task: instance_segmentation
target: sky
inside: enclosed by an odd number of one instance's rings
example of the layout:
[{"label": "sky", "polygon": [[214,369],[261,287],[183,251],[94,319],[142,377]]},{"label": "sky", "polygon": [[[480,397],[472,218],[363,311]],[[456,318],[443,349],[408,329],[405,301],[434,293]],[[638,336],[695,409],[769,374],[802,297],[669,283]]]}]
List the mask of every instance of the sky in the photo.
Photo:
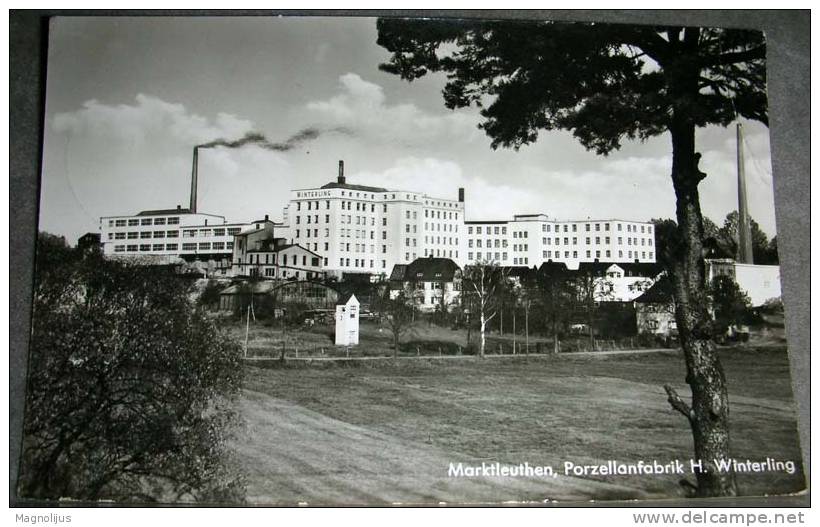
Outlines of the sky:
[{"label": "sky", "polygon": [[[641,221],[676,217],[671,179],[671,144],[667,134],[642,142],[629,142],[605,158],[585,150],[568,132],[541,132],[536,143],[519,149],[490,149],[490,140],[477,126],[481,119],[476,108],[453,111],[444,107],[441,94],[446,78],[432,74],[411,83],[377,69],[390,55],[376,44],[375,18],[226,18],[53,18],[50,32],[39,230],[66,236],[71,243],[86,232],[98,232],[100,216],[133,215],[141,210],[188,206],[193,146],[218,139],[235,140],[250,132],[259,132],[278,144],[309,128],[320,134],[284,152],[251,147],[202,149],[199,155],[199,211],[225,216],[230,221],[251,221],[267,215],[279,221],[292,189],[316,187],[335,179],[339,160],[344,159],[347,182],[424,192],[432,196],[455,199],[459,186],[466,189],[466,220],[511,219],[513,214],[544,213],[558,220],[597,218]],[[698,149],[703,155],[700,168],[709,175],[699,186],[703,213],[720,225],[727,213],[737,208],[735,128],[708,127],[697,132]],[[768,129],[757,122],[744,122],[749,213],[770,237],[776,235]]]}]

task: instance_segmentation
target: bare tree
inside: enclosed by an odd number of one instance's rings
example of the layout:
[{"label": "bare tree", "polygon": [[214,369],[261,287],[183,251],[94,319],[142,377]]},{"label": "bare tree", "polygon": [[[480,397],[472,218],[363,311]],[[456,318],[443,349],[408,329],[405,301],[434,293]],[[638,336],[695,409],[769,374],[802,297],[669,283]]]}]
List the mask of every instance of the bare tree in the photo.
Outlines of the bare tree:
[{"label": "bare tree", "polygon": [[500,287],[506,276],[506,272],[491,260],[479,260],[465,269],[465,288],[473,299],[473,305],[478,311],[481,336],[479,354],[483,358],[485,354],[487,324],[498,314],[500,305],[499,298]]},{"label": "bare tree", "polygon": [[395,298],[390,298],[389,290],[383,298],[381,311],[386,315],[387,324],[391,331],[393,336],[393,340],[394,358],[398,357],[400,338],[412,324],[413,320],[413,312],[412,299],[408,296],[406,291],[402,290]]}]

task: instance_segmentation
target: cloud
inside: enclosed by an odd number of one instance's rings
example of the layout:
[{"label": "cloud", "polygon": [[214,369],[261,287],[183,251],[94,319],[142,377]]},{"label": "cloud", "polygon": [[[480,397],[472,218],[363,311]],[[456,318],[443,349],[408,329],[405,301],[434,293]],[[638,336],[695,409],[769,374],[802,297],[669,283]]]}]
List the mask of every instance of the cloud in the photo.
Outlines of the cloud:
[{"label": "cloud", "polygon": [[382,86],[363,79],[355,73],[346,73],[339,78],[340,93],[326,100],[309,102],[305,108],[318,119],[329,122],[335,126],[342,126],[352,129],[371,140],[401,143],[407,145],[436,142],[445,139],[469,142],[484,135],[476,128],[478,117],[474,111],[447,111],[440,114],[433,114],[425,112],[413,104],[407,103],[388,105]]},{"label": "cloud", "polygon": [[[95,100],[88,101],[75,111],[56,114],[47,133],[41,208],[43,229],[67,233],[71,237],[96,229],[100,216],[136,213],[141,210],[188,205],[193,146],[220,137],[237,138],[252,130],[259,130],[254,122],[226,113],[219,113],[210,118],[190,112],[184,105],[164,101],[156,97],[139,94],[131,104],[105,104]],[[236,150],[217,148],[199,152],[199,210],[226,216],[231,221],[254,219],[271,211],[271,195],[282,193],[279,174],[291,174],[290,159],[284,154],[250,146]]]},{"label": "cloud", "polygon": [[135,99],[135,104],[106,105],[96,100],[90,100],[84,103],[82,108],[76,111],[59,113],[54,116],[53,123],[54,130],[60,133],[86,136],[114,138],[134,144],[143,144],[148,140],[158,138],[194,145],[220,136],[233,136],[240,137],[253,129],[253,122],[225,113],[219,113],[213,121],[198,115],[189,113],[182,104],[170,103],[149,95],[138,94]]}]

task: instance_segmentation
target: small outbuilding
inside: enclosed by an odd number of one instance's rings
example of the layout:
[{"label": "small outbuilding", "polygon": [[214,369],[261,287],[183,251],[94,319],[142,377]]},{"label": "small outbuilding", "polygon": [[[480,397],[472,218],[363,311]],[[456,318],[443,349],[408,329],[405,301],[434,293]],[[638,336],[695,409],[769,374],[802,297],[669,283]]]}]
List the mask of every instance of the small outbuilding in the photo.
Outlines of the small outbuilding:
[{"label": "small outbuilding", "polygon": [[335,326],[335,345],[346,346],[358,345],[359,341],[359,331],[360,303],[354,294],[351,293],[342,297],[336,305]]}]

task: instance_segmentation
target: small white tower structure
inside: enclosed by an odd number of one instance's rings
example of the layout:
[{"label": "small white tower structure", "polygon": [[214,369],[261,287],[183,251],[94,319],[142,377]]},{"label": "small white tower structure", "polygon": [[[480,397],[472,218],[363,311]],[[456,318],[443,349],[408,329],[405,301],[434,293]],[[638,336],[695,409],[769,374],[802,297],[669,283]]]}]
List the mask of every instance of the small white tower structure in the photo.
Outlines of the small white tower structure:
[{"label": "small white tower structure", "polygon": [[359,342],[359,311],[360,304],[354,294],[350,294],[340,299],[336,306],[335,325],[335,344],[345,346],[357,345]]}]

